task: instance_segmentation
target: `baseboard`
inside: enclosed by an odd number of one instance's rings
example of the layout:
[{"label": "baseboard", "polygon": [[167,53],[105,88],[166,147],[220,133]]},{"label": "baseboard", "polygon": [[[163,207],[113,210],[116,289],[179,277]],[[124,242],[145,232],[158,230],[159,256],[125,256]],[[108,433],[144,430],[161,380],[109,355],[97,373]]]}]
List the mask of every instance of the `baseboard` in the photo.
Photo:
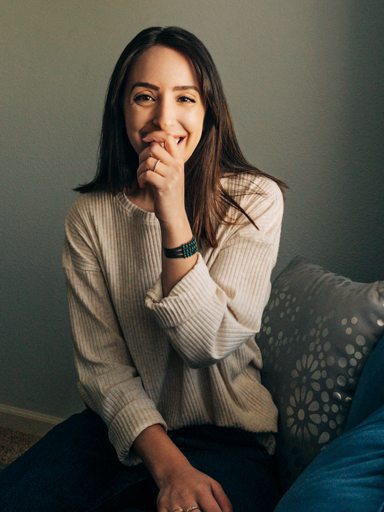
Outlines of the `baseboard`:
[{"label": "baseboard", "polygon": [[43,436],[56,425],[63,421],[63,419],[58,417],[48,415],[7,405],[0,404],[0,427],[9,428],[21,432],[38,436]]}]

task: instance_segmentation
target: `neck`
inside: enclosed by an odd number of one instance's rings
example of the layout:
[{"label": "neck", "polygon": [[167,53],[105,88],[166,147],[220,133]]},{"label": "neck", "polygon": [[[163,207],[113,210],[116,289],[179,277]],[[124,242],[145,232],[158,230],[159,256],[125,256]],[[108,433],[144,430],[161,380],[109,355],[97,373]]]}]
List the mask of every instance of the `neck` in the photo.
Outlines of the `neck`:
[{"label": "neck", "polygon": [[143,189],[138,188],[133,189],[125,191],[125,194],[131,202],[143,210],[149,212],[154,212],[154,205],[153,196],[151,190],[147,187]]}]

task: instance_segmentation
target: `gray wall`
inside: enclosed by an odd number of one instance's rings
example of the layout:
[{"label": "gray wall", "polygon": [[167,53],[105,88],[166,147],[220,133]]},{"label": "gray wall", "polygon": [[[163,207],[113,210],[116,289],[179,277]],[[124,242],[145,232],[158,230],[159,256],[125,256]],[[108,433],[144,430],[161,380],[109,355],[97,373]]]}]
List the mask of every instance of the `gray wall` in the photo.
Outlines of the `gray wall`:
[{"label": "gray wall", "polygon": [[82,407],[75,388],[61,259],[64,217],[76,196],[70,188],[93,177],[104,94],[112,68],[124,45],[141,29],[151,25],[180,25],[192,31],[208,45],[221,73],[241,145],[249,161],[289,183],[278,272],[298,253],[336,272],[361,281],[384,279],[383,194],[383,55],[383,2],[330,0],[287,0],[163,1],[84,0],[46,1],[3,0],[1,36],[3,62],[0,86],[2,118],[1,133],[1,290],[0,403],[64,417]]}]

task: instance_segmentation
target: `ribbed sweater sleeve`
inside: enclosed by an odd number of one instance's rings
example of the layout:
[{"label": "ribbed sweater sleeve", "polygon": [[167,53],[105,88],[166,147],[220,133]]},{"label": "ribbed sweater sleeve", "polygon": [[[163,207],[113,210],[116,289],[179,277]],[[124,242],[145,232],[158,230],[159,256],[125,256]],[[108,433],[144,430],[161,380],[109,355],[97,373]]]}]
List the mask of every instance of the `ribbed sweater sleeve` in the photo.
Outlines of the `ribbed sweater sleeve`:
[{"label": "ribbed sweater sleeve", "polygon": [[270,293],[270,275],[276,261],[283,210],[283,201],[281,191],[273,181],[266,183],[263,195],[256,195],[257,190],[254,184],[243,197],[240,204],[257,225],[258,230],[247,220],[243,218],[240,224],[226,230],[226,236],[221,242],[219,251],[213,251],[209,270],[201,255],[196,265],[173,289],[167,297],[163,298],[161,288],[161,277],[147,294],[146,305],[151,311],[159,324],[167,333],[172,344],[187,365],[193,368],[203,368],[217,363],[225,358],[257,332],[260,327],[262,313]]},{"label": "ribbed sweater sleeve", "polygon": [[110,441],[115,447],[121,461],[126,463],[129,453],[132,462],[140,462],[139,458],[130,452],[132,443],[145,428],[155,424],[160,424],[166,429],[166,423],[153,402],[143,388],[142,380],[134,364],[128,347],[124,339],[101,265],[95,254],[95,241],[81,218],[81,212],[72,207],[66,221],[66,239],[64,244],[63,263],[66,280],[68,301],[75,355],[75,363],[79,377],[79,392],[85,403],[102,417],[108,428]]}]

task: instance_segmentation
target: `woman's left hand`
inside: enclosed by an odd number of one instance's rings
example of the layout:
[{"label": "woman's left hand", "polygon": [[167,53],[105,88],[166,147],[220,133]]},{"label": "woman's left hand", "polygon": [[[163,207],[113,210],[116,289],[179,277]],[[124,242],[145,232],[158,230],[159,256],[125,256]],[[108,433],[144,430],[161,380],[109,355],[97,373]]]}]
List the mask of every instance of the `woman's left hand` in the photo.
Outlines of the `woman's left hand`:
[{"label": "woman's left hand", "polygon": [[185,204],[184,199],[184,162],[175,138],[171,135],[161,131],[156,131],[149,134],[141,140],[151,143],[139,154],[139,166],[137,172],[137,177],[140,188],[150,187],[154,203],[154,212],[161,225],[170,226],[176,221],[180,222],[180,219],[186,220]]},{"label": "woman's left hand", "polygon": [[194,468],[180,450],[168,436],[161,425],[156,424],[147,428],[139,434],[133,444],[133,448],[140,457],[152,475],[159,489],[157,501],[158,512],[174,512],[178,510],[186,511],[190,509],[203,512],[232,512],[232,506],[221,485],[209,476]]}]

